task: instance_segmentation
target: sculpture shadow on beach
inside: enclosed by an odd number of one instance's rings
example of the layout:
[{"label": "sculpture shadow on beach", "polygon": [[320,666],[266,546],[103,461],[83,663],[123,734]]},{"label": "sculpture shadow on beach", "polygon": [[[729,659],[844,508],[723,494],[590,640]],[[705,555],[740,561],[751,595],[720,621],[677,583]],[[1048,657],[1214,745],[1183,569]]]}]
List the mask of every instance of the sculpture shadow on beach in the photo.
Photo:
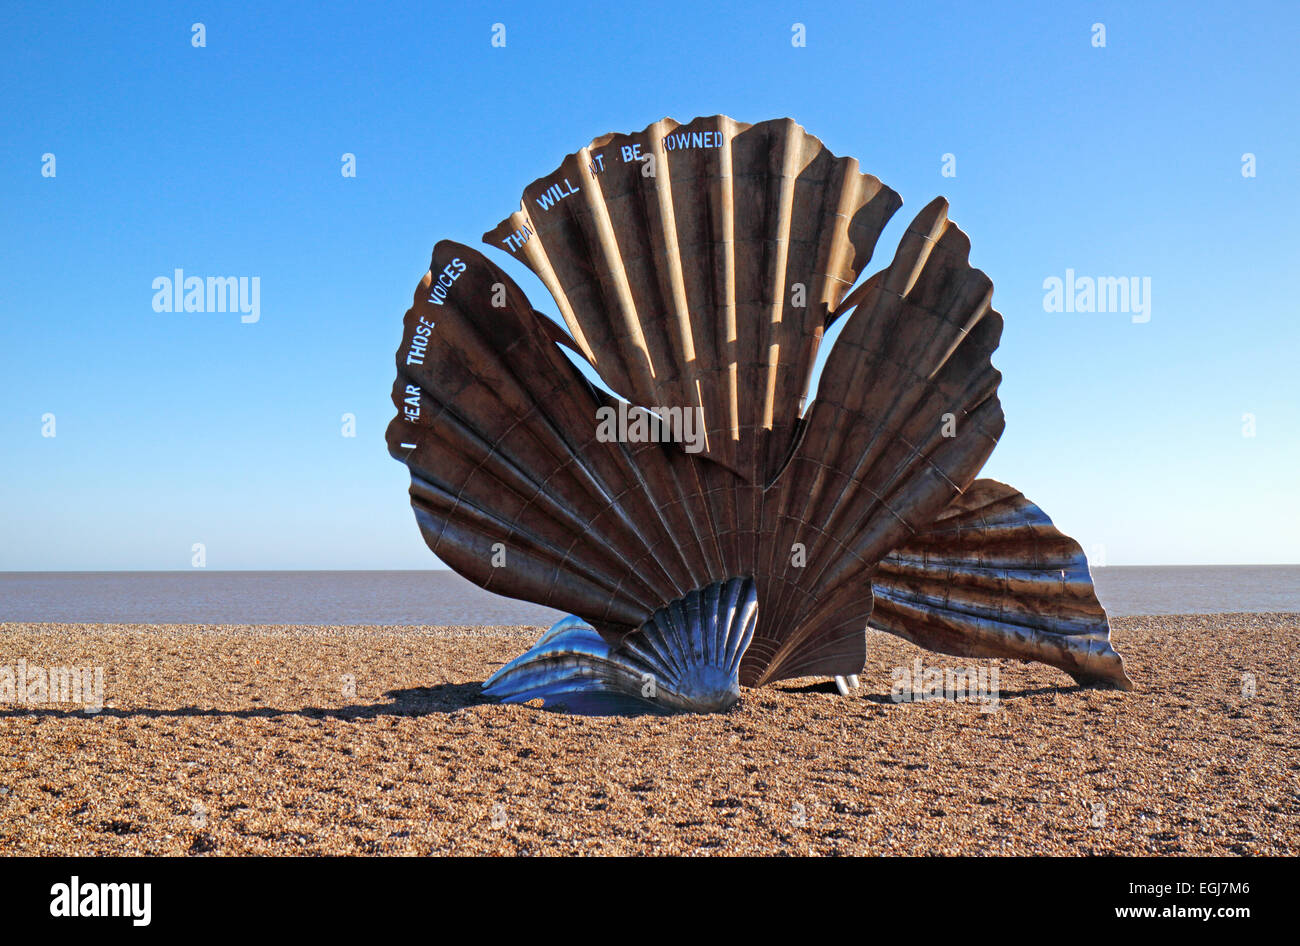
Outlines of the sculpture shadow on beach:
[{"label": "sculpture shadow on beach", "polygon": [[[453,713],[474,706],[505,705],[483,694],[481,681],[389,690],[383,694],[390,702],[382,704],[357,704],[340,707],[309,706],[292,709],[267,706],[236,709],[203,708],[191,706],[171,708],[128,708],[106,707],[96,714],[73,708],[8,706],[0,711],[0,720],[15,718],[175,718],[200,717],[253,719],[298,716],[321,719],[355,720],[382,717],[414,717]],[[576,699],[572,696],[543,707],[520,704],[529,710],[593,717],[636,717],[676,715],[647,701],[621,697],[606,693],[595,693],[588,699]],[[1077,693],[1088,689],[1077,684],[1064,684],[1056,686],[1049,685],[1002,692],[999,701],[1056,693]],[[834,681],[820,681],[802,685],[774,687],[778,692],[805,694],[817,693],[837,695]],[[872,703],[905,706],[908,701],[896,702],[888,692],[865,694],[859,698]],[[746,703],[744,697],[725,712],[738,712]]]},{"label": "sculpture shadow on beach", "polygon": [[387,691],[383,694],[390,702],[382,704],[357,704],[339,707],[306,706],[292,709],[268,706],[232,709],[185,706],[170,708],[123,708],[108,706],[95,713],[88,713],[84,709],[47,706],[8,706],[0,710],[0,720],[11,718],[81,718],[92,720],[99,717],[120,718],[168,718],[201,717],[254,719],[296,716],[348,720],[384,717],[420,716],[452,713],[471,706],[494,704],[493,700],[482,695],[482,683],[477,681]]},{"label": "sculpture shadow on beach", "polygon": [[[1089,688],[1073,682],[1056,685],[1046,685],[999,692],[998,698],[999,702],[1014,699],[1058,693],[1083,693]],[[773,688],[781,692],[804,694],[818,693],[839,696],[835,681],[819,681],[802,685],[784,686],[779,685]],[[878,693],[862,693],[860,698],[868,702],[887,705],[904,706],[914,703],[925,703],[927,700],[897,700],[889,691]]]}]

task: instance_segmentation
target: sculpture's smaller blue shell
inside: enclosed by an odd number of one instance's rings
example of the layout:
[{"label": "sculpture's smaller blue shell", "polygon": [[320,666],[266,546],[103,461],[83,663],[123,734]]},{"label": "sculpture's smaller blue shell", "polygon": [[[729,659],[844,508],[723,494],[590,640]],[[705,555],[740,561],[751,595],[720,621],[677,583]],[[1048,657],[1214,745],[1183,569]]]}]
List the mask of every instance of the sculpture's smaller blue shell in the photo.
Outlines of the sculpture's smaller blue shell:
[{"label": "sculpture's smaller blue shell", "polygon": [[655,612],[650,620],[616,647],[607,643],[595,629],[572,615],[550,627],[530,650],[498,670],[484,685],[485,693],[504,702],[519,703],[541,697],[547,706],[562,705],[570,711],[592,713],[656,712],[715,712],[725,710],[740,698],[739,663],[752,638],[757,618],[757,593],[752,578],[733,578],[693,591]]}]

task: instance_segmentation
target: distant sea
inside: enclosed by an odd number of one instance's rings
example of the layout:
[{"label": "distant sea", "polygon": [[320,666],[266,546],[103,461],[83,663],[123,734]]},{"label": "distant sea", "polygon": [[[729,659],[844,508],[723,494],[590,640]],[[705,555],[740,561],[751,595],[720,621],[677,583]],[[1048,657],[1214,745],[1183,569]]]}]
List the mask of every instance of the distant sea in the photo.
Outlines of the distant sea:
[{"label": "distant sea", "polygon": [[[563,615],[554,610],[488,593],[450,571],[192,571],[148,572],[0,572],[0,622],[387,625],[549,625]],[[1094,579],[1102,602],[1112,616],[1177,613],[1300,612],[1300,565],[1273,566],[1143,566],[1094,568]]]}]

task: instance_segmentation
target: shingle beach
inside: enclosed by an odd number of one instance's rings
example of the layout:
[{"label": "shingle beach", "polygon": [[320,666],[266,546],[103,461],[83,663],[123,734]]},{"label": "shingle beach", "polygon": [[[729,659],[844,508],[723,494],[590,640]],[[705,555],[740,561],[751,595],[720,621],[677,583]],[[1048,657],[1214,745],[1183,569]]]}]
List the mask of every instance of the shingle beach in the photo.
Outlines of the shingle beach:
[{"label": "shingle beach", "polygon": [[[1234,614],[1118,618],[1111,627],[1137,691],[1079,690],[1065,674],[1043,665],[947,657],[871,631],[861,688],[841,697],[828,680],[800,680],[749,691],[729,713],[710,716],[580,717],[484,700],[480,682],[536,639],[541,628],[272,627],[159,625],[0,624],[0,668],[102,667],[104,709],[93,714],[72,703],[0,702],[0,854],[897,854],[1300,854],[1300,615]],[[997,668],[997,703],[893,700],[890,681],[919,660],[922,668]]]}]

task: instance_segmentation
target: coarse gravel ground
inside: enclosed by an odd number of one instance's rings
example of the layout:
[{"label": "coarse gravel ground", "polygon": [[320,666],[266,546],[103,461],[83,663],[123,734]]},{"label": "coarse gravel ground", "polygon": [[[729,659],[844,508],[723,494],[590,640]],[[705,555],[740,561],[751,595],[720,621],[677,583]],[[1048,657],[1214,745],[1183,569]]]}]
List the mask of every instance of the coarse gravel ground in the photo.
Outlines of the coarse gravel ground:
[{"label": "coarse gravel ground", "polygon": [[[480,681],[532,643],[540,628],[290,627],[0,624],[0,667],[102,666],[105,709],[92,715],[73,705],[0,703],[0,853],[7,854],[1079,854],[1300,854],[1299,614],[1235,614],[1114,618],[1113,636],[1137,691],[1079,690],[1065,674],[1044,665],[963,659],[928,653],[887,635],[871,632],[861,688],[842,698],[826,680],[799,680],[745,693],[732,712],[710,716],[581,717],[484,701]],[[926,668],[997,667],[1001,698],[991,713],[968,701],[891,701],[891,674],[919,658]]]}]

